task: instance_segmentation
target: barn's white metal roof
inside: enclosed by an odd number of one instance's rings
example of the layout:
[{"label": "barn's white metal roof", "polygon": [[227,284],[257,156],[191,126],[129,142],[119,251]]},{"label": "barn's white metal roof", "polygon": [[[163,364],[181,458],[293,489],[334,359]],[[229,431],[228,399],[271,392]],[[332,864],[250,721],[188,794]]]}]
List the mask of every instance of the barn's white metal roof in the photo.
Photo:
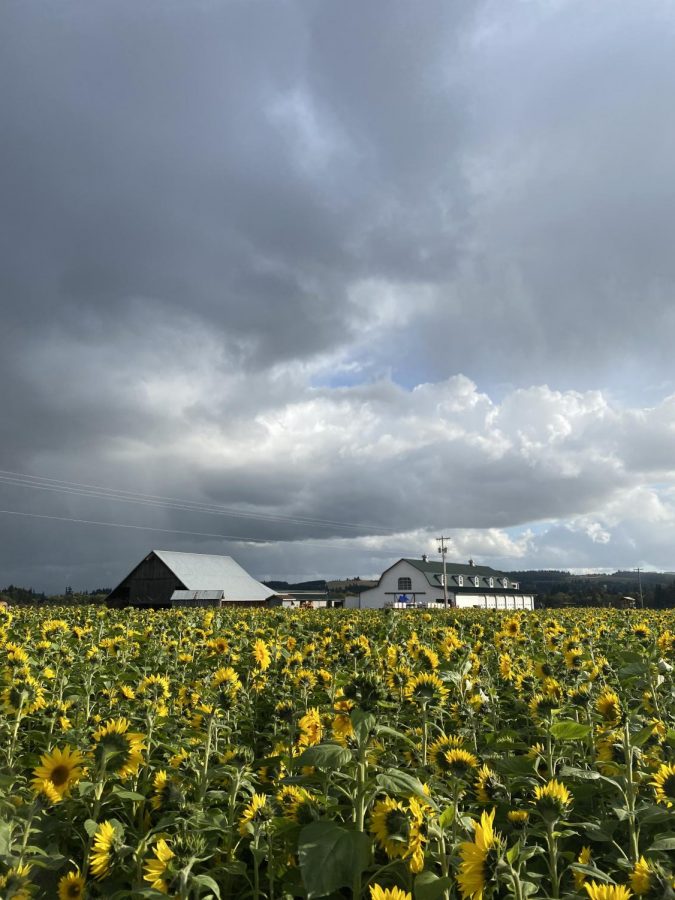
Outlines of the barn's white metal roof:
[{"label": "barn's white metal roof", "polygon": [[154,552],[185,586],[188,591],[223,591],[225,601],[261,601],[276,595],[275,591],[252,578],[235,560],[228,556],[198,554],[173,551],[154,550]]},{"label": "barn's white metal roof", "polygon": [[224,598],[224,592],[221,588],[220,590],[175,590],[171,597],[171,601],[218,601]]}]

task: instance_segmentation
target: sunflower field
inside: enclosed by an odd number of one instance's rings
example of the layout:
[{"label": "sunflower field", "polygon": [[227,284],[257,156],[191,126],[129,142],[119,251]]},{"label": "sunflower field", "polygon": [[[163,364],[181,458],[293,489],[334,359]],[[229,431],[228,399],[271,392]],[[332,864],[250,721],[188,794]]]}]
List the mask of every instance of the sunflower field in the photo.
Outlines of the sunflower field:
[{"label": "sunflower field", "polygon": [[0,610],[0,898],[13,898],[266,898],[361,898],[381,900],[576,898],[610,900],[675,898],[675,614],[671,611],[564,610],[523,613],[487,611],[193,610],[147,611],[80,608]]}]

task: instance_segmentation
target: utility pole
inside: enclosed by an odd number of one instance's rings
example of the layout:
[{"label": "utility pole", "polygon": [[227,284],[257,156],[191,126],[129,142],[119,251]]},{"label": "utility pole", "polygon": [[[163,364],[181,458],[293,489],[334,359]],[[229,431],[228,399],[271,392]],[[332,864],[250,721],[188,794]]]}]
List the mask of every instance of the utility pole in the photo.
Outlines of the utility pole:
[{"label": "utility pole", "polygon": [[448,608],[448,601],[447,578],[446,563],[447,545],[446,541],[450,539],[442,536],[437,539],[439,545],[438,552],[442,555],[443,569],[443,581],[444,603],[445,610]]},{"label": "utility pole", "polygon": [[644,609],[644,601],[642,588],[641,581],[641,570],[638,566],[635,571],[637,572],[638,578],[638,582],[639,592],[640,598],[641,608]]}]

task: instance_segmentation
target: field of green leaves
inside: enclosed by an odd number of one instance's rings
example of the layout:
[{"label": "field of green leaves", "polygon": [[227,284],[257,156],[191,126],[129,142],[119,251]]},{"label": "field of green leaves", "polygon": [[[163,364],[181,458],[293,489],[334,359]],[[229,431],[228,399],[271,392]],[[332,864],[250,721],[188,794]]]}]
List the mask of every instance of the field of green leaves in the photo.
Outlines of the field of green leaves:
[{"label": "field of green leaves", "polygon": [[0,610],[0,898],[223,898],[362,897],[368,900],[530,898],[675,898],[675,616],[673,612],[578,610],[513,614],[482,610],[421,612],[248,610],[118,611],[84,608]]}]

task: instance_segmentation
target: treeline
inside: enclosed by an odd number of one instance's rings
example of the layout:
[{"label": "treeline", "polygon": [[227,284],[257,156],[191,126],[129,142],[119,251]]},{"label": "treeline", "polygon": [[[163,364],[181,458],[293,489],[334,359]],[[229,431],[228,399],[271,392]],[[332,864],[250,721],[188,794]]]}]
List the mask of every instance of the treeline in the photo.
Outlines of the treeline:
[{"label": "treeline", "polygon": [[534,593],[537,598],[537,606],[545,608],[578,607],[644,608],[662,609],[675,607],[675,579],[671,573],[644,572],[638,576],[637,572],[625,571],[609,574],[577,575],[562,571],[546,571],[529,570],[508,573],[510,578],[519,582],[522,590]]},{"label": "treeline", "polygon": [[57,606],[68,605],[72,606],[94,604],[101,604],[110,592],[110,588],[100,588],[90,591],[76,592],[69,588],[62,594],[48,595],[44,593],[35,591],[31,588],[18,587],[11,584],[4,588],[0,589],[0,602],[4,602],[14,606],[35,606],[50,605]]}]

